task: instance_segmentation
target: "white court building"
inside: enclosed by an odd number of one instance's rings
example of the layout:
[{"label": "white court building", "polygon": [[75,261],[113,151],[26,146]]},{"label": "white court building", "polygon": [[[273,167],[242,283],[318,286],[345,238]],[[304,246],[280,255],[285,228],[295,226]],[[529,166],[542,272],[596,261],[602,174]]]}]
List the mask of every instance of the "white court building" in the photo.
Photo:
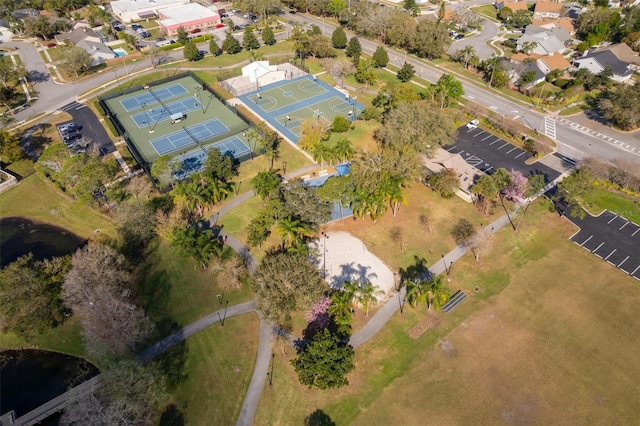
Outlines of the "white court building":
[{"label": "white court building", "polygon": [[155,18],[158,14],[158,10],[167,8],[178,7],[190,3],[190,0],[118,0],[110,3],[113,14],[124,23],[137,21],[150,18]]},{"label": "white court building", "polygon": [[250,83],[255,84],[260,87],[280,81],[285,80],[285,70],[278,70],[278,66],[274,65],[269,65],[269,61],[256,61],[247,65],[242,68],[242,76],[248,79]]}]

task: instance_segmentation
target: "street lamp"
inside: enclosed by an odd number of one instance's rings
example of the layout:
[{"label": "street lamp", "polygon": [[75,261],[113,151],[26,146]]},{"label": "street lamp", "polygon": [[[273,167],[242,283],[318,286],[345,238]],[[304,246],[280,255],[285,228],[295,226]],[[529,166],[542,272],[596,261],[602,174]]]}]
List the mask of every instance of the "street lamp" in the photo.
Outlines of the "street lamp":
[{"label": "street lamp", "polygon": [[272,386],[273,380],[273,370],[275,353],[272,353],[271,362],[270,371],[267,372],[267,376],[269,379],[269,386]]},{"label": "street lamp", "polygon": [[285,161],[283,161],[283,175],[287,174],[286,173],[286,170],[287,162]]},{"label": "street lamp", "polygon": [[194,89],[196,90],[195,96],[196,98],[200,103],[200,104],[203,114],[205,114],[205,110],[201,95],[200,94],[200,89],[197,85]]},{"label": "street lamp", "polygon": [[447,265],[445,259],[444,254],[441,255],[443,263],[443,264],[445,268],[445,272],[446,272],[448,276],[449,274],[449,270],[447,269]]},{"label": "street lamp", "polygon": [[323,279],[326,279],[326,251],[327,253],[326,244],[326,240],[330,237],[324,232],[322,232],[323,240]]},{"label": "street lamp", "polygon": [[122,96],[123,92],[117,75],[117,73],[115,69],[112,69],[112,71],[114,74],[117,82],[118,88]]}]

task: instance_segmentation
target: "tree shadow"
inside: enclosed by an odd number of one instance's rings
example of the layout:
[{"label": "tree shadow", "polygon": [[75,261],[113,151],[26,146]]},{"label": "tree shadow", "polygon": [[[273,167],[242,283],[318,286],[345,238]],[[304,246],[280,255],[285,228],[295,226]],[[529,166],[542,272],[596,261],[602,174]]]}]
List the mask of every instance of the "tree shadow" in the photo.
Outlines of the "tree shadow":
[{"label": "tree shadow", "polygon": [[339,275],[333,276],[330,285],[334,289],[340,289],[345,281],[364,283],[369,282],[371,279],[379,277],[373,272],[369,272],[371,267],[358,264],[354,262],[339,265],[340,269]]},{"label": "tree shadow", "polygon": [[185,369],[185,365],[189,351],[185,341],[182,341],[169,349],[157,358],[154,362],[161,373],[165,376],[166,380],[167,388],[171,391],[175,390],[179,384],[185,381],[189,376]]},{"label": "tree shadow", "polygon": [[186,424],[184,413],[174,404],[169,404],[165,409],[161,415],[159,422],[159,426],[182,426]]},{"label": "tree shadow", "polygon": [[30,127],[23,132],[21,143],[24,151],[31,159],[35,161],[39,158],[46,146],[48,146],[53,140],[45,134],[52,125],[48,123],[42,123],[35,126]]},{"label": "tree shadow", "polygon": [[42,72],[35,70],[30,70],[27,76],[28,80],[32,82],[33,83],[40,83],[44,82],[49,81],[50,77],[51,76],[47,73]]},{"label": "tree shadow", "polygon": [[413,281],[425,279],[429,279],[431,277],[431,273],[428,269],[427,263],[427,259],[423,257],[421,258],[414,254],[414,263],[405,268],[400,268],[399,272],[400,278],[400,287],[407,281]]},{"label": "tree shadow", "polygon": [[305,418],[304,423],[305,426],[336,426],[336,423],[332,421],[330,417],[320,409],[316,409],[315,411]]}]

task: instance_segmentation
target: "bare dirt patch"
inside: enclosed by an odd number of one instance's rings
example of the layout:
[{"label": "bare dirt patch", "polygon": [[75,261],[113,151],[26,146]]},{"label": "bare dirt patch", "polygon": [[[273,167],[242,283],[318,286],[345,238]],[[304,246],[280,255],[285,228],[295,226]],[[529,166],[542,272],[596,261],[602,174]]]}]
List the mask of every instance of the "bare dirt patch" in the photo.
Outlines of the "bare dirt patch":
[{"label": "bare dirt patch", "polygon": [[417,339],[430,329],[436,326],[440,321],[440,317],[432,313],[429,313],[426,317],[408,331],[409,336],[414,339]]}]

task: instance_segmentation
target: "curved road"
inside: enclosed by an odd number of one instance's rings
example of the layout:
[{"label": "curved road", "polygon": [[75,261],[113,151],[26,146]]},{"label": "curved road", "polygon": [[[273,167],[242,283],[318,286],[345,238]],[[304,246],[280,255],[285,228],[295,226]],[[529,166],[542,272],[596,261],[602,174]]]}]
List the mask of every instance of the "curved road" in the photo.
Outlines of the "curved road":
[{"label": "curved road", "polygon": [[459,50],[464,48],[468,45],[473,46],[477,56],[482,60],[489,59],[496,53],[495,49],[489,46],[487,42],[494,39],[497,35],[499,31],[499,25],[491,20],[484,18],[482,25],[482,31],[478,34],[474,33],[472,36],[453,42],[447,52],[450,56]]}]

